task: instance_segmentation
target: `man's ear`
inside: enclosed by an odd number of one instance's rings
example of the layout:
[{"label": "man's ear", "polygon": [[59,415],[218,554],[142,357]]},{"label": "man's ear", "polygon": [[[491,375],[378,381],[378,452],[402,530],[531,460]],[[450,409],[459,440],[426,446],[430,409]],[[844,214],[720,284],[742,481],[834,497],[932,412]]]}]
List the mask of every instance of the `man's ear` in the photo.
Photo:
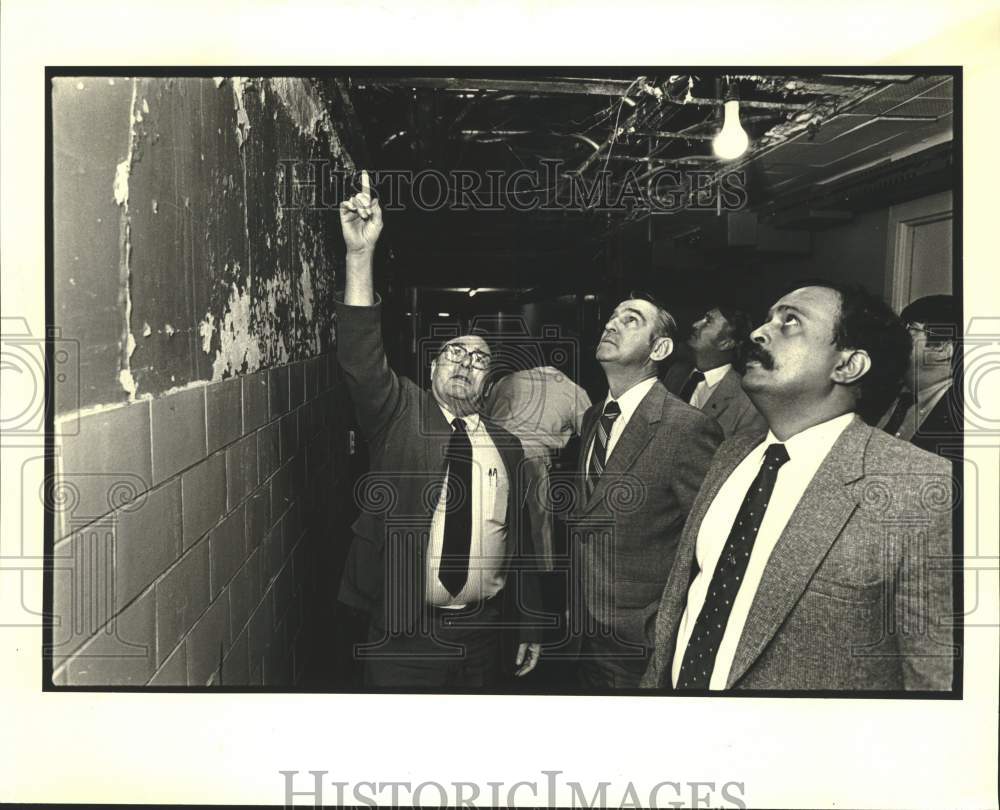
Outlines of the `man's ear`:
[{"label": "man's ear", "polygon": [[721,340],[718,344],[718,349],[721,351],[728,351],[736,348],[737,344],[736,340],[731,336]]},{"label": "man's ear", "polygon": [[650,359],[656,362],[660,362],[669,357],[673,350],[673,342],[671,338],[667,337],[661,337],[656,339],[650,352]]},{"label": "man's ear", "polygon": [[847,385],[855,383],[861,379],[871,368],[871,358],[865,350],[848,350],[841,353],[841,360],[835,368],[831,376],[834,382]]}]

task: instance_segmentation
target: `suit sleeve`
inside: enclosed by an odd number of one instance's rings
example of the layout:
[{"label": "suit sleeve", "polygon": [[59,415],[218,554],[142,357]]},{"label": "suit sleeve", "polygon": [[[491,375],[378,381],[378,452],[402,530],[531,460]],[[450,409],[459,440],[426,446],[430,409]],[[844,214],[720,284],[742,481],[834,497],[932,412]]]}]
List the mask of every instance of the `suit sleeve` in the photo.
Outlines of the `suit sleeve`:
[{"label": "suit sleeve", "polygon": [[952,538],[953,498],[950,471],[942,464],[934,466],[941,476],[929,476],[921,492],[923,507],[929,511],[931,519],[924,539],[917,535],[902,549],[895,598],[895,619],[902,657],[904,689],[946,691],[951,690],[954,661],[953,602],[953,551]]},{"label": "suit sleeve", "polygon": [[716,451],[724,438],[723,430],[716,421],[696,409],[690,408],[688,412],[689,421],[680,439],[673,461],[673,489],[687,519]]},{"label": "suit sleeve", "polygon": [[354,306],[338,301],[336,305],[338,332],[337,350],[339,363],[344,372],[347,385],[355,406],[357,419],[367,438],[371,440],[379,436],[398,415],[404,405],[401,379],[390,369],[385,355],[381,330],[381,307],[379,302],[371,306]]}]

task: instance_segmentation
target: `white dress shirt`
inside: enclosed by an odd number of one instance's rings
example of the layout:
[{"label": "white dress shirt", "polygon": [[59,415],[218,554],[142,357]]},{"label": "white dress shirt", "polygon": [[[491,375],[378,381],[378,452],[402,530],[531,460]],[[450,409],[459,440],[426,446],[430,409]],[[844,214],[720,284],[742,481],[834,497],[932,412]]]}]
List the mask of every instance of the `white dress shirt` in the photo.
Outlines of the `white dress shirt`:
[{"label": "white dress shirt", "polygon": [[[847,413],[806,429],[784,441],[789,458],[779,469],[773,492],[756,538],[742,583],[737,593],[715,661],[709,685],[710,690],[725,689],[736,650],[752,603],[771,553],[810,482],[837,439],[854,418],[854,413]],[[709,507],[701,524],[696,542],[696,560],[699,572],[688,590],[687,605],[680,624],[672,667],[672,683],[676,686],[685,651],[702,607],[720,556],[749,487],[759,472],[767,446],[780,441],[769,431],[764,441],[753,449],[724,482]]]},{"label": "white dress shirt", "polygon": [[[605,463],[610,459],[614,448],[633,414],[641,402],[657,382],[658,378],[653,376],[635,384],[619,396],[616,400],[621,410],[620,415],[613,421],[605,452]],[[587,456],[585,470],[589,470],[596,435],[595,431],[594,440],[591,441]],[[614,399],[609,392],[601,408],[602,415],[605,406]]]},{"label": "white dress shirt", "polygon": [[704,379],[700,381],[695,388],[689,403],[698,409],[702,409],[709,399],[717,386],[732,367],[732,364],[725,364],[703,372]]},{"label": "white dress shirt", "polygon": [[[438,578],[444,538],[444,526],[447,498],[447,471],[438,502],[432,517],[427,559],[425,596],[428,604],[438,607],[459,608],[493,597],[504,586],[506,561],[509,554],[507,539],[507,505],[509,484],[502,458],[477,413],[463,417],[472,448],[472,513],[468,579],[462,590],[453,597]],[[456,416],[439,404],[447,421],[450,425]]]}]

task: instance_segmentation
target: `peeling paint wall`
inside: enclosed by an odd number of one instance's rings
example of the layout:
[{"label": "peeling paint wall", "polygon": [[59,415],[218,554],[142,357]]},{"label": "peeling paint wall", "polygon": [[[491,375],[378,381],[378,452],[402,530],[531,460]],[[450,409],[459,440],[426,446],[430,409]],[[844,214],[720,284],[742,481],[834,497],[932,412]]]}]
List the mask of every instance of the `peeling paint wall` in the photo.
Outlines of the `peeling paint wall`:
[{"label": "peeling paint wall", "polygon": [[209,78],[112,78],[56,79],[53,86],[55,319],[64,339],[79,341],[80,365],[79,396],[57,396],[57,414],[71,405],[86,408],[152,396],[198,381],[216,380],[313,356],[333,347],[333,283],[342,261],[337,210],[281,209],[280,161],[330,159],[335,167],[354,168],[338,126],[309,79]]}]

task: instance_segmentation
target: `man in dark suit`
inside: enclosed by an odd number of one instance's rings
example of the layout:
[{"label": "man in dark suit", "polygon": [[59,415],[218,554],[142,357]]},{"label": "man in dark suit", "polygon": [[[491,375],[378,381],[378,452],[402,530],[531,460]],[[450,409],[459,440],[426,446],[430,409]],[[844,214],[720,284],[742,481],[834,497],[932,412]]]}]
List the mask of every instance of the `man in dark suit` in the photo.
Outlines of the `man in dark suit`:
[{"label": "man in dark suit", "polygon": [[948,690],[953,673],[950,472],[944,461],[865,424],[855,412],[899,384],[911,346],[905,328],[888,307],[859,288],[812,283],[789,292],[772,307],[765,323],[753,332],[742,385],[768,422],[767,435],[735,437],[720,447],[686,525],[656,620],[655,656],[643,679],[644,687],[691,690],[754,689],[805,690]]},{"label": "man in dark suit", "polygon": [[595,352],[607,378],[610,393],[587,411],[583,423],[576,509],[570,519],[571,543],[579,564],[577,588],[571,598],[572,625],[582,636],[579,654],[579,685],[589,690],[637,687],[650,655],[652,623],[662,589],[672,565],[681,529],[713,455],[723,436],[714,420],[671,395],[657,379],[657,365],[671,354],[676,327],[673,317],[655,300],[634,295],[615,307]]},{"label": "man in dark suit", "polygon": [[693,325],[687,342],[695,358],[695,366],[692,370],[682,365],[675,365],[668,370],[663,381],[668,390],[715,419],[723,429],[726,439],[740,433],[757,433],[764,429],[766,422],[742,389],[740,373],[733,366],[739,347],[745,344],[751,329],[751,320],[747,313],[734,307],[721,304],[707,310]]},{"label": "man in dark suit", "polygon": [[[528,624],[540,603],[526,514],[522,448],[516,438],[478,413],[492,352],[482,336],[467,335],[448,340],[431,362],[431,391],[426,391],[389,369],[382,343],[380,303],[373,292],[373,252],[383,223],[378,201],[371,199],[367,173],[363,173],[362,192],[341,205],[341,223],[347,249],[345,299],[338,306],[338,357],[370,449],[371,471],[357,486],[360,510],[340,589],[340,601],[371,614],[369,642],[356,650],[365,662],[365,683],[374,688],[480,689],[496,686],[505,670],[523,676],[533,669],[539,657],[541,632]],[[501,627],[515,627],[517,647],[504,651]]]},{"label": "man in dark suit", "polygon": [[960,367],[959,341],[961,334],[961,323],[955,299],[950,295],[933,295],[918,299],[904,308],[900,316],[909,330],[913,345],[909,364],[904,375],[904,387],[897,399],[877,424],[888,432],[919,447],[954,461],[960,457],[962,443],[960,385],[955,385],[956,372]]}]

